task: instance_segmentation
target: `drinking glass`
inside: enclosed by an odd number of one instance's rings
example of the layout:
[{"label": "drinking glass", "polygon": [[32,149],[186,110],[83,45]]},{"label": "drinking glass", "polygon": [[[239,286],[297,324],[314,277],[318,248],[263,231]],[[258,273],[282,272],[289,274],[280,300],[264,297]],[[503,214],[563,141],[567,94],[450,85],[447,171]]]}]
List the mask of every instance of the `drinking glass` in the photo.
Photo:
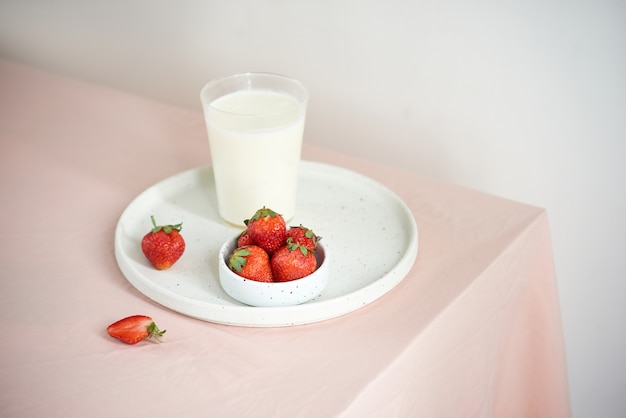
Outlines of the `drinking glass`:
[{"label": "drinking glass", "polygon": [[295,216],[299,168],[308,96],[308,91],[300,81],[282,75],[267,73],[244,73],[221,78],[208,83],[201,89],[201,99],[207,130],[213,167],[219,215],[230,224],[240,225],[262,207],[267,207],[281,214],[287,222]]}]

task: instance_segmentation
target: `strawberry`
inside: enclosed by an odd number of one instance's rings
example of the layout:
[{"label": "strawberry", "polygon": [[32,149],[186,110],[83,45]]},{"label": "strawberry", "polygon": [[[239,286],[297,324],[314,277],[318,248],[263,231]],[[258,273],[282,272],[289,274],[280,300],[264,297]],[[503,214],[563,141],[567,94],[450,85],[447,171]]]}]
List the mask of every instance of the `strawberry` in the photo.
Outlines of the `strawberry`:
[{"label": "strawberry", "polygon": [[237,247],[242,247],[246,245],[250,245],[254,243],[253,242],[249,233],[247,229],[246,228],[239,236],[237,240]]},{"label": "strawberry", "polygon": [[133,315],[120,320],[112,324],[107,327],[107,333],[111,336],[120,340],[128,344],[135,344],[145,339],[150,338],[160,341],[160,338],[167,330],[160,331],[150,316],[140,315]]},{"label": "strawberry", "polygon": [[292,238],[292,241],[299,244],[304,246],[310,250],[315,250],[320,239],[312,230],[300,224],[299,226],[293,226],[288,229],[286,233],[286,238]]},{"label": "strawberry", "polygon": [[264,249],[270,255],[285,243],[286,235],[286,226],[283,216],[268,208],[264,207],[256,212],[252,218],[244,221],[247,227],[247,231],[254,244]]},{"label": "strawberry", "polygon": [[155,268],[159,270],[169,269],[182,255],[185,249],[185,242],[180,232],[182,228],[182,223],[175,225],[157,226],[154,217],[150,216],[154,228],[143,237],[141,244],[142,251],[146,257]]},{"label": "strawberry", "polygon": [[294,242],[292,238],[287,238],[287,244],[278,249],[272,256],[271,263],[272,273],[275,281],[280,282],[295,280],[307,276],[315,271],[317,262],[316,263],[315,251],[310,250],[305,246]]},{"label": "strawberry", "polygon": [[235,249],[228,259],[228,265],[230,269],[240,276],[252,280],[263,282],[273,282],[270,260],[267,252],[260,247],[255,245],[248,245]]}]

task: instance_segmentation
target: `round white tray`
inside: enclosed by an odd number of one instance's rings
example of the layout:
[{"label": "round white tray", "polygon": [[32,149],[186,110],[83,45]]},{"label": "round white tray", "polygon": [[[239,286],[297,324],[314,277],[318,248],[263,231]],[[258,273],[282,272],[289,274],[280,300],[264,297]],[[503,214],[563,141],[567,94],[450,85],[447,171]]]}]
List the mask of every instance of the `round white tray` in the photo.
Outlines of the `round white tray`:
[{"label": "round white tray", "polygon": [[[418,231],[414,218],[405,203],[386,187],[367,177],[343,168],[316,162],[303,161],[300,166],[297,213],[289,225],[305,225],[321,236],[330,262],[330,281],[321,295],[304,304],[286,307],[250,307],[232,299],[221,288],[218,276],[218,252],[222,243],[242,231],[223,222],[218,215],[212,168],[208,166],[191,169],[168,178],[150,187],[134,199],[121,215],[115,233],[115,255],[121,271],[135,288],[154,301],[177,312],[199,319],[222,324],[260,327],[297,325],[321,321],[352,312],[378,299],[399,283],[413,266],[418,252]],[[150,215],[161,225],[183,222],[182,234],[186,242],[186,249],[181,259],[168,270],[158,271],[152,267],[141,252],[141,239],[151,228]]]}]

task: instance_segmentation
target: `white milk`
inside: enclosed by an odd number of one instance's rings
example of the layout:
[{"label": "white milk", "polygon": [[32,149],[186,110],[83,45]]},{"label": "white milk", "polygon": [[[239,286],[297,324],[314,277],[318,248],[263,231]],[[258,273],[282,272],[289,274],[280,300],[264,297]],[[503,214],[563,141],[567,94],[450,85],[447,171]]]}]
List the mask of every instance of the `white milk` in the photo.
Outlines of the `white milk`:
[{"label": "white milk", "polygon": [[305,116],[305,110],[296,99],[286,94],[265,90],[233,92],[217,99],[205,108],[208,133],[214,171],[220,216],[230,223],[241,224],[252,216],[256,210],[264,206],[281,213],[288,222],[294,215],[298,178],[297,174],[300,158]]}]

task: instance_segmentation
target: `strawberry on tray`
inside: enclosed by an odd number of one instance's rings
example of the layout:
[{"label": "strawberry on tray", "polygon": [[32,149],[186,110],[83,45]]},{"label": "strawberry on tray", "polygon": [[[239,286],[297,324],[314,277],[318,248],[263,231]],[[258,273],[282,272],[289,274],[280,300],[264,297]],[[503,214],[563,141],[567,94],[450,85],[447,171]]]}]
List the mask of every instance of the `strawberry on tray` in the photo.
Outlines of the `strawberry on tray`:
[{"label": "strawberry on tray", "polygon": [[185,242],[180,232],[182,228],[182,224],[160,226],[156,224],[155,218],[151,215],[151,221],[153,225],[153,229],[144,236],[141,243],[141,248],[143,253],[153,266],[158,270],[165,270],[170,268],[183,255],[185,248]]}]

